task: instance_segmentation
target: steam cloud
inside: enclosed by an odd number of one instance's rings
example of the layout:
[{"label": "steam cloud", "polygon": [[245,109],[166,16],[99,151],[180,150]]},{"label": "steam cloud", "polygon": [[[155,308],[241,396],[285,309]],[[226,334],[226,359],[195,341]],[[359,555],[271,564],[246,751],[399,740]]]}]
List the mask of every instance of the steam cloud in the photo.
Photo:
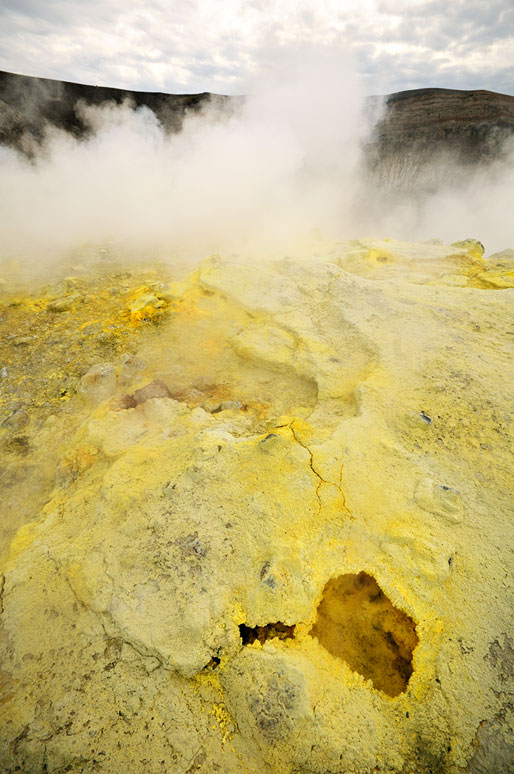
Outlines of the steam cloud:
[{"label": "steam cloud", "polygon": [[230,114],[222,113],[215,105],[187,118],[180,134],[167,135],[149,110],[128,107],[81,108],[95,133],[81,141],[55,131],[49,133],[42,153],[31,163],[8,148],[0,148],[0,257],[28,257],[43,264],[85,244],[115,244],[118,249],[138,257],[177,255],[198,259],[212,252],[280,252],[315,227],[330,239],[368,237],[421,240],[437,237],[449,242],[473,235],[483,240],[489,253],[514,245],[511,211],[514,180],[514,154],[496,166],[470,174],[456,169],[436,191],[405,201],[379,187],[364,171],[362,149],[370,134],[362,88],[348,61],[333,53],[312,52],[300,61],[282,61],[280,71],[262,75],[247,87],[251,96]]}]

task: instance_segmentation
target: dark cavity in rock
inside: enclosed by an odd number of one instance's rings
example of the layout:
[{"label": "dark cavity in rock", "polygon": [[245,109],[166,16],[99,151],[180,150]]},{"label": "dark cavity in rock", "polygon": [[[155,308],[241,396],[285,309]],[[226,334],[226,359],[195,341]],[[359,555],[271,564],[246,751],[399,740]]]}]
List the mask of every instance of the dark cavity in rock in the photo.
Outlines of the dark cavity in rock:
[{"label": "dark cavity in rock", "polygon": [[274,622],[263,626],[249,627],[242,623],[239,627],[240,634],[243,645],[248,645],[253,643],[258,640],[262,644],[268,640],[277,638],[282,640],[294,638],[294,625],[289,626],[280,622]]},{"label": "dark cavity in rock", "polygon": [[416,624],[410,616],[395,607],[370,575],[362,572],[358,574],[347,574],[330,580],[325,586],[316,621],[310,633],[330,654],[347,662],[352,669],[372,681],[374,687],[390,696],[396,696],[405,691],[413,671],[412,660],[413,652],[419,641],[416,631]]}]

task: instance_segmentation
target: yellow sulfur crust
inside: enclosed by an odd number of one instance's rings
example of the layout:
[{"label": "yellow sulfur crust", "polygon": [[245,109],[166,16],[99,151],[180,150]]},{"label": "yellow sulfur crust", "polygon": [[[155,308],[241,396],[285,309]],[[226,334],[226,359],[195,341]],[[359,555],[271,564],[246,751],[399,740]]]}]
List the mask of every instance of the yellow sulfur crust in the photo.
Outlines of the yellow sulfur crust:
[{"label": "yellow sulfur crust", "polygon": [[[212,256],[186,281],[164,287],[138,279],[120,299],[111,359],[72,388],[62,409],[50,397],[27,422],[14,414],[5,427],[3,455],[31,462],[34,477],[45,459],[54,461],[45,499],[26,514],[3,563],[1,630],[0,759],[1,771],[200,772],[292,774],[495,774],[512,771],[513,720],[512,527],[514,483],[512,269],[506,261],[487,264],[480,244],[472,239],[452,245],[367,241],[328,245],[321,255],[249,263]],[[62,337],[88,323],[71,304],[59,326]],[[119,338],[133,342],[131,354],[120,361]],[[22,483],[11,489],[23,504]]]}]

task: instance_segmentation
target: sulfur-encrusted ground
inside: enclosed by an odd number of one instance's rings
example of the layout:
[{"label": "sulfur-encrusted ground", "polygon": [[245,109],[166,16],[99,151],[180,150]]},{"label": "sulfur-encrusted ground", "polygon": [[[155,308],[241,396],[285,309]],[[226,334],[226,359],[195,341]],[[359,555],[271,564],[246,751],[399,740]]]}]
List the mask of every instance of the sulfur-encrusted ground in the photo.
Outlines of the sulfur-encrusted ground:
[{"label": "sulfur-encrusted ground", "polygon": [[512,398],[514,261],[508,252],[485,261],[480,244],[471,240],[453,245],[363,241],[326,246],[314,256],[256,261],[212,257],[180,283],[163,267],[122,268],[107,264],[63,277],[46,288],[3,287],[1,316],[3,532],[0,692],[0,769],[6,772],[196,772],[294,774],[490,774],[512,773],[514,628],[512,621],[514,438]]}]

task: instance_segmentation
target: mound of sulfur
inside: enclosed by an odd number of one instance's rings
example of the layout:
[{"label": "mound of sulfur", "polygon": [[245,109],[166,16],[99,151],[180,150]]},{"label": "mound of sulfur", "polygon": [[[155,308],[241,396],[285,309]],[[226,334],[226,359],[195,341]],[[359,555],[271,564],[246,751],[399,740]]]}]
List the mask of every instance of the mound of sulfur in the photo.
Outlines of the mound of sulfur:
[{"label": "mound of sulfur", "polygon": [[[488,262],[478,241],[467,240],[453,245],[361,241],[332,246],[316,257],[252,262],[211,257],[187,280],[169,287],[166,313],[140,323],[132,352],[113,363],[94,363],[66,402],[65,420],[74,431],[53,441],[51,428],[59,425],[56,407],[44,440],[47,460],[56,452],[55,486],[44,506],[16,532],[1,572],[0,770],[7,772],[75,772],[309,774],[410,774],[512,772],[514,629],[512,621],[512,532],[514,469],[512,316],[514,264],[508,256]],[[4,425],[3,454],[16,454],[13,438],[27,437],[24,460],[31,460],[30,410],[26,419]],[[66,337],[66,311],[59,314],[60,346]],[[25,465],[26,477],[37,476],[36,461]]]}]

